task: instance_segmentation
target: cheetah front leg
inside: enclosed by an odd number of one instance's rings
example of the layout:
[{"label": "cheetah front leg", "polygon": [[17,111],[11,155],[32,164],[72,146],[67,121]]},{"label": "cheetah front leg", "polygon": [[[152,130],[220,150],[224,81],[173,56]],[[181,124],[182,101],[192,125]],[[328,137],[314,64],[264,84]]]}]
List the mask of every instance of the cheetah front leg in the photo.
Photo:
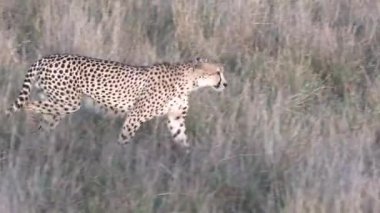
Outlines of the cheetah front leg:
[{"label": "cheetah front leg", "polygon": [[168,113],[168,121],[167,125],[175,143],[180,145],[188,149],[190,148],[190,144],[188,143],[187,138],[185,131],[186,129],[185,124],[185,120],[187,112],[187,107],[181,107],[180,110],[173,111]]},{"label": "cheetah front leg", "polygon": [[147,113],[143,108],[136,108],[135,110],[131,110],[128,114],[125,120],[120,133],[119,136],[118,142],[121,144],[125,144],[129,143],[134,136],[136,132],[140,127],[143,123],[153,118],[154,114]]}]

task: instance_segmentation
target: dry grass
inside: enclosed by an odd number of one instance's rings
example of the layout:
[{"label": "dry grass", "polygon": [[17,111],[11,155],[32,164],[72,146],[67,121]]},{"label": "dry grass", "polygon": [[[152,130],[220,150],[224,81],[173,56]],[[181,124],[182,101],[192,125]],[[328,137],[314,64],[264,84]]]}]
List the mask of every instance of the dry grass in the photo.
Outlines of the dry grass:
[{"label": "dry grass", "polygon": [[116,60],[131,64],[148,64],[153,62],[186,60],[197,55],[207,56],[225,64],[230,87],[223,94],[217,94],[207,89],[192,95],[191,110],[187,123],[189,136],[195,148],[188,157],[168,148],[169,135],[160,118],[145,124],[136,138],[137,144],[121,148],[115,142],[122,120],[105,119],[102,115],[83,110],[65,120],[52,134],[30,135],[25,127],[23,112],[8,120],[1,114],[0,139],[0,212],[229,212],[366,212],[380,212],[380,4],[377,0],[308,0],[282,1],[234,0],[154,1],[54,0],[50,1],[0,0],[0,92],[2,99],[0,106],[2,111],[15,99],[27,66],[42,55],[66,52]]}]

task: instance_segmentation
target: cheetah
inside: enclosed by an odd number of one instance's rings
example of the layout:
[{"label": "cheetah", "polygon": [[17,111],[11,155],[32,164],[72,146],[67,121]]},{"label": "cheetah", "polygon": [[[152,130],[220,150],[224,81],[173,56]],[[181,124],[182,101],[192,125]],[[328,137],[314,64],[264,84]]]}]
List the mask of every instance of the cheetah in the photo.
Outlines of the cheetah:
[{"label": "cheetah", "polygon": [[[167,115],[167,125],[174,142],[185,147],[189,147],[185,130],[185,120],[189,107],[189,93],[203,87],[211,87],[218,91],[222,91],[228,85],[223,73],[224,69],[221,64],[209,62],[206,58],[199,57],[182,63],[163,63],[146,66],[133,66],[119,62],[77,55],[65,54],[57,54],[43,57],[30,66],[17,99],[7,111],[9,115],[23,108],[29,113],[40,116],[39,129],[54,129],[59,122],[67,115],[77,111],[80,107],[82,97],[89,97],[106,109],[125,117],[118,139],[119,144],[125,144],[131,141],[136,132],[143,123],[155,117]],[[29,100],[33,83],[37,83],[47,98],[43,100]],[[40,124],[45,122],[45,128]]]}]

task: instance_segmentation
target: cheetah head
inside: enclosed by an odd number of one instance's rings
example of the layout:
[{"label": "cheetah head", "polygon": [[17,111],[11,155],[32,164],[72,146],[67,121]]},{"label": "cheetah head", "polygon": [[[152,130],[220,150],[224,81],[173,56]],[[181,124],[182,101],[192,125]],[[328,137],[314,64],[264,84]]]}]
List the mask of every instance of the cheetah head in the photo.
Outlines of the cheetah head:
[{"label": "cheetah head", "polygon": [[225,89],[227,86],[227,82],[224,76],[224,70],[222,65],[214,63],[208,62],[208,60],[204,58],[202,58],[196,57],[193,62],[194,72],[196,75],[195,82],[194,82],[196,87],[199,88],[203,87],[207,87],[209,86],[213,88],[217,91],[221,91]]}]

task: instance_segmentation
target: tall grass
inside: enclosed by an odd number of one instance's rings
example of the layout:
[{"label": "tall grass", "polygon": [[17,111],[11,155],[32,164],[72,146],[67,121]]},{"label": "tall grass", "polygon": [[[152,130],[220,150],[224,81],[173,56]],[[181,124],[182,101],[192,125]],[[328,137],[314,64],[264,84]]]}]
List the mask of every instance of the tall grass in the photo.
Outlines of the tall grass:
[{"label": "tall grass", "polygon": [[144,125],[135,138],[135,144],[122,147],[115,143],[123,119],[110,119],[84,108],[61,123],[53,133],[32,135],[26,127],[24,113],[19,113],[10,119],[0,116],[0,212],[290,212],[380,212],[380,10],[378,0],[291,0],[255,0],[133,1],[80,0],[50,1],[0,0],[0,91],[2,112],[15,99],[28,65],[41,56],[53,53],[71,53],[121,61],[130,64],[149,64],[162,61],[176,62],[200,55],[224,63],[229,86],[221,95],[206,89],[193,93],[187,127],[193,150],[188,156],[169,146],[170,137],[162,119],[156,119]]}]

